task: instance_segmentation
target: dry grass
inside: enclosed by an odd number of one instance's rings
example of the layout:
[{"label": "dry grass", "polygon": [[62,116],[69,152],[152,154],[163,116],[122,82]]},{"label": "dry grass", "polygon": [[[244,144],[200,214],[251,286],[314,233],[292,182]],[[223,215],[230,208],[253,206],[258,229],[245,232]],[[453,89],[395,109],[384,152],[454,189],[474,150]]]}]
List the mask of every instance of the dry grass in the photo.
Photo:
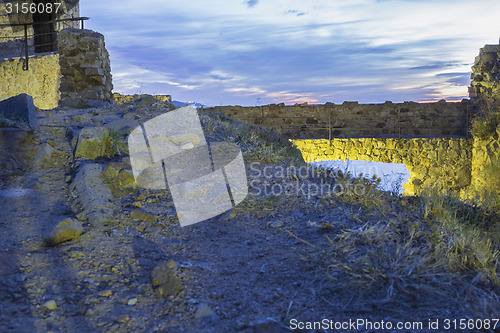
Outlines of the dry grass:
[{"label": "dry grass", "polygon": [[427,303],[430,308],[438,305],[437,301],[429,301],[441,297],[453,297],[457,290],[469,286],[470,303],[475,305],[470,311],[479,318],[485,318],[498,308],[498,292],[494,292],[500,284],[498,276],[499,243],[490,222],[495,219],[480,208],[466,205],[455,198],[433,191],[425,192],[416,203],[399,205],[408,202],[408,198],[397,198],[393,197],[383,204],[375,203],[378,197],[387,200],[373,189],[366,192],[366,197],[356,196],[348,196],[346,202],[363,206],[361,213],[351,210],[347,215],[350,223],[343,223],[343,227],[325,236],[326,241],[322,246],[293,235],[315,250],[304,258],[323,272],[326,279],[331,281],[331,290],[322,296],[328,299],[330,295],[337,297],[343,292],[339,285],[348,290],[355,290],[362,302],[372,304],[392,304],[394,309],[403,306],[414,308]]},{"label": "dry grass", "polygon": [[300,165],[304,164],[301,152],[288,141],[287,139],[272,131],[231,118],[221,113],[214,113],[206,112],[199,116],[208,141],[228,141],[233,142],[241,148],[244,157],[247,162],[256,161],[263,163],[272,163],[284,161],[290,161]]}]

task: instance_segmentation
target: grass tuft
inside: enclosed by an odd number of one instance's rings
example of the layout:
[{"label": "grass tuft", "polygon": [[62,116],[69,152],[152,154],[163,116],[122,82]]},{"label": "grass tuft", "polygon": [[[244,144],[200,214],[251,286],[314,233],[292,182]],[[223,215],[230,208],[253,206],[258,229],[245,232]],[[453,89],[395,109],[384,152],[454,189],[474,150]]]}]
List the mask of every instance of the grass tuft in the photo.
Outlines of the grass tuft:
[{"label": "grass tuft", "polygon": [[275,132],[231,118],[221,113],[217,113],[203,112],[200,117],[203,129],[209,141],[230,141],[240,146],[244,157],[247,162],[256,161],[263,163],[272,163],[284,161],[288,161],[300,165],[305,164],[301,152],[290,141]]}]

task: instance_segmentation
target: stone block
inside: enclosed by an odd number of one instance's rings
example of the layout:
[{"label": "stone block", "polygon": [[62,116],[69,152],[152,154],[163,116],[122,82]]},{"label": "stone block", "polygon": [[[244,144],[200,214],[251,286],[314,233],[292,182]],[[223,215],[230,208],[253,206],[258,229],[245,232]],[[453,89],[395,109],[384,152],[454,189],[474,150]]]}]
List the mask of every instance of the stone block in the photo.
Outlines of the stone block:
[{"label": "stone block", "polygon": [[78,136],[73,139],[73,146],[75,149],[75,158],[80,158],[93,159],[104,156],[113,156],[116,152],[113,141],[109,135],[109,131],[105,128],[97,127],[88,127],[83,129],[82,129]]},{"label": "stone block", "polygon": [[48,237],[44,239],[45,243],[49,246],[54,246],[64,242],[72,240],[78,237],[83,231],[83,227],[80,221],[73,219],[69,218],[65,220],[58,223],[51,232]]},{"label": "stone block", "polygon": [[485,45],[482,49],[483,52],[500,52],[500,45]]},{"label": "stone block", "polygon": [[99,68],[89,67],[90,68],[85,68],[84,71],[85,75],[90,76],[101,76],[105,75],[103,68]]},{"label": "stone block", "polygon": [[36,113],[34,104],[33,97],[24,93],[7,99],[0,102],[0,115],[5,118],[13,121],[20,122],[28,125],[32,129],[37,129]]}]

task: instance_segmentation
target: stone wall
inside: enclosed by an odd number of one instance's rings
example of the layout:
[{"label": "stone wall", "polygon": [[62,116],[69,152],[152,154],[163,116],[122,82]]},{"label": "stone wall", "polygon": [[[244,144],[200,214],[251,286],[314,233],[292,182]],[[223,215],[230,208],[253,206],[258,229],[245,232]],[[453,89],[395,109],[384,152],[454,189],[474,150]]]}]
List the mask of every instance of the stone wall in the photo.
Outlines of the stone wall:
[{"label": "stone wall", "polygon": [[22,67],[22,63],[19,58],[12,59],[7,61],[0,62],[0,79],[2,83],[0,91],[0,101],[16,95],[23,93],[29,94],[33,97],[35,106],[42,109],[50,109],[58,106],[59,96],[60,77],[59,54],[50,54],[50,55],[30,57],[29,61],[30,71],[23,71]]},{"label": "stone wall", "polygon": [[[20,9],[23,3],[31,4],[34,0],[20,0],[16,1],[9,0],[0,2],[0,25],[5,25],[29,23],[33,22],[33,15],[30,13],[14,13],[8,14],[6,4],[7,2],[12,3],[14,10],[17,3]],[[80,13],[78,0],[59,0],[53,2],[62,3],[56,16],[59,19],[74,18],[79,17]],[[24,28],[22,27],[5,27],[0,29],[0,37],[13,37],[24,38]],[[65,23],[56,23],[55,26],[56,31],[61,31],[62,29],[71,27],[78,28],[79,22],[67,22]],[[28,32],[29,36],[33,34],[33,29],[30,25]]]},{"label": "stone wall", "polygon": [[155,99],[161,102],[165,103],[172,102],[171,95],[155,95],[141,94],[127,95],[123,95],[119,93],[113,93],[112,97],[115,103],[119,105],[123,104],[128,102],[135,101],[151,96]]},{"label": "stone wall", "polygon": [[310,105],[306,104],[296,105],[273,104],[264,106],[249,107],[233,106],[223,106],[208,108],[207,111],[214,112],[221,112],[233,117],[276,130],[289,138],[329,138],[329,128],[331,124],[331,137],[372,137],[429,136],[466,136],[468,117],[468,99],[461,102],[454,102],[420,103],[412,102],[396,103],[388,102],[381,104],[359,104],[355,102],[345,102],[340,105],[329,103],[322,105]]},{"label": "stone wall", "polygon": [[[488,168],[494,165],[500,167],[500,125],[496,128],[496,133],[492,133],[490,137],[486,138],[474,138],[472,151],[474,157],[472,161],[472,168],[471,172],[472,178],[471,187],[468,191],[468,196],[472,195],[479,194],[485,189],[490,189],[492,181],[491,177],[497,178],[499,175],[492,175],[487,172]],[[498,184],[498,179],[493,180]]]},{"label": "stone wall", "polygon": [[60,106],[83,107],[95,104],[96,101],[108,102],[112,102],[111,92],[113,87],[112,82],[109,54],[105,47],[104,36],[96,32],[89,30],[65,29],[59,33],[58,43],[60,58],[61,74],[62,74],[60,90],[61,94]]},{"label": "stone wall", "polygon": [[500,45],[485,45],[480,51],[479,55],[475,59],[475,63],[472,69],[471,79],[472,79],[471,85],[469,88],[469,94],[471,101],[485,112],[488,113],[494,110],[500,110]]},{"label": "stone wall", "polygon": [[[0,58],[7,59],[20,56],[24,40],[24,26],[8,26],[6,27],[0,27]],[[32,13],[17,13],[7,14],[6,5],[3,0],[0,4],[0,25],[7,25],[29,23],[34,21]],[[79,17],[80,13],[78,0],[57,0],[61,5],[56,16],[57,19],[63,19]],[[66,28],[79,28],[80,21],[70,21],[68,22],[58,22],[53,25],[56,32],[60,31]],[[29,54],[34,55],[33,40],[34,30],[32,25],[28,25],[28,34]],[[24,3],[29,4],[34,2],[31,0],[25,0],[23,1],[9,1],[15,9],[16,4],[20,6]]]},{"label": "stone wall", "polygon": [[408,168],[411,175],[407,183],[403,185],[405,195],[412,195],[419,194],[424,187],[431,186],[436,186],[441,190],[457,191],[471,185],[472,139],[446,138],[434,138],[430,139],[422,138],[405,139],[387,138],[353,138],[349,139],[331,139],[331,146],[329,140],[321,139],[291,140],[301,151],[306,162],[333,160],[347,160],[345,159],[393,163],[404,163]]},{"label": "stone wall", "polygon": [[0,81],[5,84],[0,91],[0,100],[4,99],[23,93],[33,96],[35,105],[42,109],[50,109],[58,106],[83,107],[100,105],[98,102],[111,102],[112,81],[109,55],[105,47],[104,38],[101,34],[88,30],[66,29],[59,33],[59,53],[53,53],[29,57],[29,70],[24,72],[22,58],[18,57],[0,61]]}]

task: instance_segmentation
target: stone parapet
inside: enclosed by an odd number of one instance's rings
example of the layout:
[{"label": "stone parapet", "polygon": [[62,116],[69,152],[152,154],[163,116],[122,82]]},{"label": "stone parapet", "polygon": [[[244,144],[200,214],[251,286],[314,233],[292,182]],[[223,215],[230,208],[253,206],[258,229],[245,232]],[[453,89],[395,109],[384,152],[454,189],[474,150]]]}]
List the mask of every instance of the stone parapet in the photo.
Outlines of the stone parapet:
[{"label": "stone parapet", "polygon": [[467,99],[460,102],[452,102],[420,103],[412,102],[396,103],[388,102],[381,104],[359,104],[355,102],[345,102],[340,105],[329,103],[322,105],[293,105],[275,104],[251,107],[233,106],[219,106],[205,109],[210,112],[221,112],[232,117],[275,130],[287,137],[305,139],[312,138],[316,139],[334,137],[370,137],[433,136],[466,136],[469,120],[469,103]]}]

